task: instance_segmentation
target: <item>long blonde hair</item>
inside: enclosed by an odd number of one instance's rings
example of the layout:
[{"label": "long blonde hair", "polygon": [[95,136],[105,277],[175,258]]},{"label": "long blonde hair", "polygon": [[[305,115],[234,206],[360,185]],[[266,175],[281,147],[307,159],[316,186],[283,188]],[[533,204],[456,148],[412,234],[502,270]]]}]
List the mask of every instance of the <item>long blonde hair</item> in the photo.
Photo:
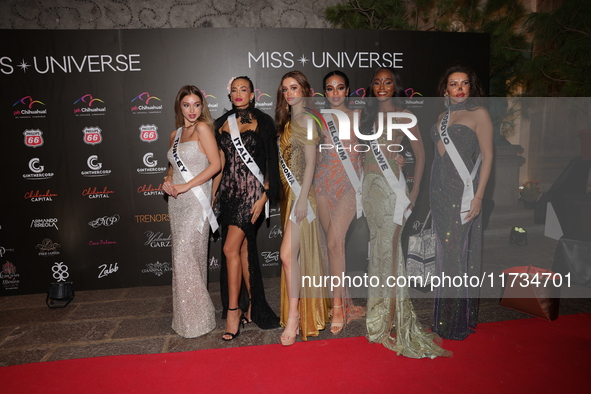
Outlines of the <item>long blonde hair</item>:
[{"label": "long blonde hair", "polygon": [[195,95],[199,97],[201,101],[202,107],[201,114],[198,120],[207,124],[213,132],[214,124],[205,97],[199,88],[193,85],[186,85],[181,87],[176,97],[174,105],[175,115],[175,128],[184,127],[184,118],[181,107],[181,102],[183,98],[189,95]]},{"label": "long blonde hair", "polygon": [[311,106],[312,101],[310,100],[311,94],[311,90],[310,85],[305,75],[299,71],[295,70],[287,73],[283,76],[277,90],[276,108],[275,115],[275,121],[278,133],[282,135],[285,125],[289,122],[291,115],[290,108],[284,97],[282,90],[283,81],[288,78],[292,78],[296,80],[301,87],[304,100],[304,106]]}]

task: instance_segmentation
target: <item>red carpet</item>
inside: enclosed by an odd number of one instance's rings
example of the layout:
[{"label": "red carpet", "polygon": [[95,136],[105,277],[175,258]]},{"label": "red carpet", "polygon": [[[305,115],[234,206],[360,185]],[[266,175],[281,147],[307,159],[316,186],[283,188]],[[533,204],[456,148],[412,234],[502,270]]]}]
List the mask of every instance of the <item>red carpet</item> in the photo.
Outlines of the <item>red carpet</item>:
[{"label": "red carpet", "polygon": [[322,391],[384,393],[402,390],[491,393],[506,392],[578,392],[589,386],[589,353],[591,349],[591,314],[564,315],[552,323],[538,318],[480,324],[477,332],[464,341],[444,341],[444,347],[454,352],[453,358],[424,359],[416,360],[398,356],[379,345],[368,343],[364,337],[301,342],[285,349],[280,344],[226,349],[216,349],[179,353],[103,357],[28,364],[0,368],[0,388],[3,393],[157,393],[262,392],[318,392]]}]

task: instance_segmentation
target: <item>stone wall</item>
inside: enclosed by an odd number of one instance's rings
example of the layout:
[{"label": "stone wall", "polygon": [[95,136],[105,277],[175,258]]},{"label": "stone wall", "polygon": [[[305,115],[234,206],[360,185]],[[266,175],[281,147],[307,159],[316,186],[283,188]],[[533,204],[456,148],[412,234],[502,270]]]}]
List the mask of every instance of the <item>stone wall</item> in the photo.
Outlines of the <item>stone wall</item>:
[{"label": "stone wall", "polygon": [[224,27],[278,28],[328,28],[332,26],[323,17],[325,7],[337,4],[342,0],[195,0],[145,0],[141,1],[129,0],[1,0],[0,5],[0,29],[118,29]]}]

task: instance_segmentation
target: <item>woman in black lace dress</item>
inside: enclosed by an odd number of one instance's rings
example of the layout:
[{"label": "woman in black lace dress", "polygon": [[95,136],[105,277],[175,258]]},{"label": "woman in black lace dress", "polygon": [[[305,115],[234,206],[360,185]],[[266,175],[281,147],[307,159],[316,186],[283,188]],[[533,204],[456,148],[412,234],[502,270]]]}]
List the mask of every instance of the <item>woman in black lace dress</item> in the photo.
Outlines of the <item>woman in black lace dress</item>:
[{"label": "woman in black lace dress", "polygon": [[[279,181],[275,127],[272,118],[254,107],[254,88],[251,80],[246,76],[235,78],[232,82],[229,96],[234,108],[215,121],[216,138],[221,151],[223,168],[221,174],[216,177],[213,186],[220,204],[220,222],[222,229],[222,245],[223,251],[220,278],[220,286],[223,309],[222,318],[226,318],[226,329],[221,339],[228,341],[239,335],[239,324],[253,321],[262,329],[279,328],[279,319],[269,306],[265,297],[256,243],[256,233],[265,215],[265,206],[268,201],[274,202],[278,200]],[[241,291],[250,302],[240,310],[239,305]]]}]

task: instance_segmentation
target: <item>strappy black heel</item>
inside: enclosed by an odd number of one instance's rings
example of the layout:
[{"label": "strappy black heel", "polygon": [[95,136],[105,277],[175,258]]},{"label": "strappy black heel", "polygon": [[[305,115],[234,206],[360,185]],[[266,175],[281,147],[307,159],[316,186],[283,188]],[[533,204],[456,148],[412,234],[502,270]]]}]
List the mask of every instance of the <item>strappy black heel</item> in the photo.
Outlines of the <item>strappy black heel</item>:
[{"label": "strappy black heel", "polygon": [[[242,324],[244,329],[244,324],[248,324],[253,322],[252,319],[250,320],[247,319],[244,313],[243,312],[241,319]],[[251,311],[251,316],[252,314],[252,300],[253,299],[249,298],[249,308]]]},{"label": "strappy black heel", "polygon": [[[225,332],[222,336],[222,340],[226,341],[230,341],[239,336],[240,332],[240,326],[241,324],[243,329],[244,327],[244,320],[245,318],[243,314],[239,317],[239,321],[238,328],[236,333]],[[228,311],[234,311],[238,310],[238,307],[232,309],[228,308]],[[227,335],[231,337],[229,338],[225,338],[223,337]]]}]

